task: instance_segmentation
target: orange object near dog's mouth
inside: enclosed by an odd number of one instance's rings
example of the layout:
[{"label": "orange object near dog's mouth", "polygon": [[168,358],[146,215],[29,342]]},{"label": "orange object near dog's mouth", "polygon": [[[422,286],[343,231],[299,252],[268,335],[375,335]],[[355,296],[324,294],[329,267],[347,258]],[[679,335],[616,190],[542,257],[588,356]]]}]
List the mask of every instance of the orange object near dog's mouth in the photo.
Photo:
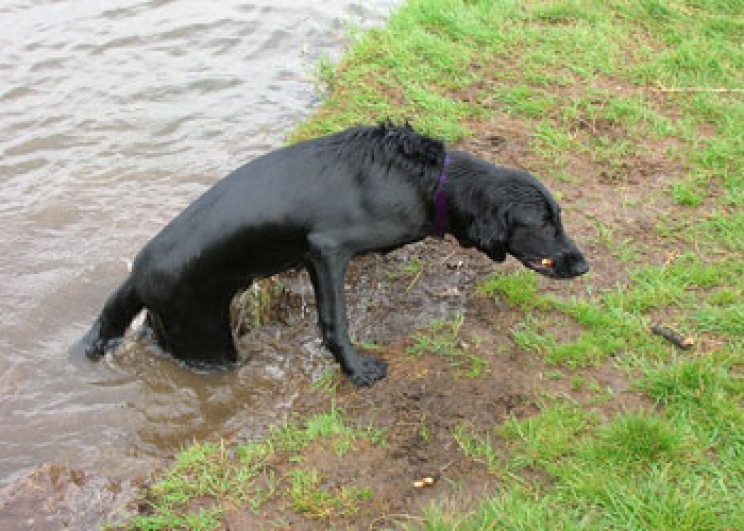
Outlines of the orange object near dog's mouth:
[{"label": "orange object near dog's mouth", "polygon": [[527,267],[535,271],[543,273],[554,273],[554,261],[550,258],[542,258],[544,259],[528,260],[524,262]]}]

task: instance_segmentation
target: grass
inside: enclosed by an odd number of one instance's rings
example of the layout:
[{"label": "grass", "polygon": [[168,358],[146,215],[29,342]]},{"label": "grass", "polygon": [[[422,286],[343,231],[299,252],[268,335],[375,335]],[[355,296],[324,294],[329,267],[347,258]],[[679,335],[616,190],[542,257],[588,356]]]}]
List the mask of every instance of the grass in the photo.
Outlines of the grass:
[{"label": "grass", "polygon": [[323,519],[335,515],[347,516],[355,514],[358,510],[358,505],[361,500],[369,499],[372,495],[372,491],[368,488],[341,487],[337,492],[332,492],[321,486],[321,475],[316,469],[297,469],[290,472],[290,484],[287,490],[287,495],[294,509],[312,519]]},{"label": "grass", "polygon": [[460,375],[475,378],[482,376],[487,372],[489,363],[487,359],[474,354],[470,351],[469,346],[461,337],[461,330],[464,324],[464,316],[461,314],[449,320],[440,320],[432,322],[427,331],[417,333],[412,336],[412,345],[408,347],[406,352],[411,355],[436,355],[446,358],[452,366],[457,367]]},{"label": "grass", "polygon": [[[742,495],[741,458],[741,442],[726,441],[726,449],[716,449],[717,463],[710,459],[709,433],[695,433],[689,422],[670,416],[639,412],[622,415],[605,424],[600,424],[579,408],[559,404],[546,407],[538,416],[524,420],[514,420],[501,427],[502,435],[514,445],[509,465],[540,471],[551,479],[540,482],[508,481],[509,486],[483,502],[475,512],[464,515],[434,510],[427,515],[425,529],[543,529],[654,529],[665,530],[740,529],[744,512],[736,501]],[[478,455],[498,455],[495,450],[481,444]],[[720,465],[735,467],[733,473]]]},{"label": "grass", "polygon": [[[324,60],[316,75],[328,88],[327,98],[312,118],[292,132],[291,142],[332,132],[352,124],[407,119],[420,130],[452,142],[465,140],[508,120],[524,138],[529,167],[568,187],[611,186],[606,212],[619,207],[652,220],[648,233],[633,236],[620,216],[587,221],[593,244],[602,250],[595,259],[620,270],[616,283],[591,276],[574,295],[547,295],[534,273],[494,273],[476,287],[480,295],[502,301],[522,312],[521,324],[509,331],[514,350],[530,353],[548,364],[548,380],[575,393],[597,393],[592,371],[608,366],[622,369],[630,387],[645,396],[644,407],[606,409],[596,400],[580,401],[563,394],[545,395],[536,414],[477,427],[462,421],[452,430],[451,440],[464,457],[498,478],[498,486],[469,511],[437,501],[403,525],[409,528],[435,530],[744,530],[744,378],[744,214],[744,47],[744,4],[739,0],[475,0],[410,0],[393,14],[385,27],[357,35],[343,60],[335,66]],[[322,444],[343,463],[360,439],[383,445],[379,431],[350,427],[335,410],[274,430],[265,440],[228,450],[219,445],[197,445],[179,454],[173,469],[149,490],[150,514],[133,520],[135,529],[212,529],[225,508],[234,503],[258,506],[283,497],[298,512],[309,518],[352,517],[363,503],[375,503],[375,493],[356,486],[332,487],[324,484],[323,472],[303,462],[310,449]],[[488,375],[488,358],[474,355],[465,345],[470,323],[461,315],[411,335],[410,356],[442,356],[465,376]],[[648,331],[658,321],[696,340],[696,349],[686,354]],[[417,280],[426,263],[415,261],[390,274]],[[647,187],[640,196],[624,202],[619,193],[635,182]],[[422,416],[415,428],[419,438],[429,441],[432,419]],[[334,396],[337,384],[330,375],[317,384]],[[205,497],[213,501],[188,514],[187,509]],[[276,467],[278,455],[291,465]]]},{"label": "grass", "polygon": [[469,458],[481,463],[492,473],[497,474],[499,470],[500,461],[498,452],[491,443],[491,435],[487,433],[483,435],[479,434],[466,424],[460,423],[455,428],[452,435],[454,440],[457,444],[464,455]]},{"label": "grass", "polygon": [[331,450],[338,459],[353,451],[360,440],[365,440],[374,445],[384,445],[384,434],[380,429],[351,427],[335,407],[329,411],[316,414],[301,422],[287,423],[274,429],[262,439],[233,446],[228,449],[223,443],[194,443],[177,454],[174,464],[150,486],[143,502],[147,509],[123,525],[111,528],[149,531],[179,529],[209,530],[217,527],[225,511],[238,507],[256,512],[273,500],[286,496],[296,511],[312,519],[326,519],[332,516],[355,514],[359,502],[372,496],[370,489],[347,485],[333,492],[321,486],[321,473],[316,469],[303,466],[303,452],[315,444]]},{"label": "grass", "polygon": [[[648,332],[649,326],[659,319],[671,320],[663,314],[671,312],[678,316],[673,319],[674,325],[694,337],[741,339],[744,333],[741,323],[744,310],[742,286],[730,285],[731,277],[744,273],[744,261],[726,261],[710,264],[693,255],[683,255],[668,265],[639,268],[631,274],[628,285],[613,289],[605,289],[595,296],[564,300],[539,295],[536,276],[523,272],[506,275],[495,273],[478,287],[482,294],[501,297],[528,312],[521,327],[512,332],[513,339],[525,349],[540,352],[548,362],[575,367],[595,365],[610,357],[626,358],[640,356],[665,359],[674,351]],[[550,332],[556,310],[572,318],[581,328],[577,340],[560,342]]]}]

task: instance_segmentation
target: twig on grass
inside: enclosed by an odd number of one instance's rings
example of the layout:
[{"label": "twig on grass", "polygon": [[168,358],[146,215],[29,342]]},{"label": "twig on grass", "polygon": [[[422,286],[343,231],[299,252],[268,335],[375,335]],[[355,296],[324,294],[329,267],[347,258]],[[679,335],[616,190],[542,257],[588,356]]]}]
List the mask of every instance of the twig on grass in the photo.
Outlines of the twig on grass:
[{"label": "twig on grass", "polygon": [[653,325],[651,328],[651,332],[664,338],[683,350],[690,350],[694,345],[694,339],[690,337],[685,338],[673,330],[659,325]]}]

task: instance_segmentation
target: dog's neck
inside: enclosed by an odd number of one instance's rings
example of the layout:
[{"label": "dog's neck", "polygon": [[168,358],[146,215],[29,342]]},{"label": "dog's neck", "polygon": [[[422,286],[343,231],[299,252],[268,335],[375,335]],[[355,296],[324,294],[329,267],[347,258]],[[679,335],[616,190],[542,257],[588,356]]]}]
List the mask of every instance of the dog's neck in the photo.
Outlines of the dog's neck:
[{"label": "dog's neck", "polygon": [[497,261],[503,261],[506,253],[506,228],[502,214],[505,210],[501,194],[493,193],[497,183],[494,175],[500,171],[488,162],[463,152],[453,151],[448,154],[447,179],[445,189],[447,201],[447,220],[446,231],[456,239],[460,245],[466,248],[475,247]]},{"label": "dog's neck", "polygon": [[432,235],[438,238],[443,238],[448,225],[447,198],[444,188],[447,180],[447,167],[450,161],[449,156],[446,155],[443,162],[434,199],[435,213],[434,226],[432,231]]}]

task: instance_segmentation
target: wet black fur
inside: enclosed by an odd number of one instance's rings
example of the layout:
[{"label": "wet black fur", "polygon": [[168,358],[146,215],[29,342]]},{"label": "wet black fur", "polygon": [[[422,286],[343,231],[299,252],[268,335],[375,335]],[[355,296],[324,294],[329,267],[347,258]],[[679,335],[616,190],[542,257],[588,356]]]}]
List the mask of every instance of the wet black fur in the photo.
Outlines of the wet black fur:
[{"label": "wet black fur", "polygon": [[[229,303],[236,292],[249,286],[253,280],[297,267],[307,267],[316,295],[319,322],[324,342],[349,377],[358,385],[368,385],[385,376],[386,363],[356,352],[349,339],[344,298],[344,276],[350,259],[367,252],[387,252],[430,235],[434,224],[434,198],[446,153],[449,157],[445,190],[448,206],[448,231],[465,247],[475,247],[497,261],[503,261],[508,252],[536,271],[559,279],[583,274],[588,269],[580,252],[562,230],[559,207],[548,191],[530,173],[500,168],[461,151],[446,152],[442,142],[419,134],[410,127],[385,124],[375,127],[357,127],[332,135],[286,147],[255,159],[218,182],[154,237],[136,257],[131,274],[108,300],[100,316],[80,344],[88,356],[96,359],[119,340],[135,315],[145,307],[158,345],[174,356],[192,364],[229,364],[238,360],[229,321]],[[552,258],[554,266],[539,265],[542,258]]]}]

